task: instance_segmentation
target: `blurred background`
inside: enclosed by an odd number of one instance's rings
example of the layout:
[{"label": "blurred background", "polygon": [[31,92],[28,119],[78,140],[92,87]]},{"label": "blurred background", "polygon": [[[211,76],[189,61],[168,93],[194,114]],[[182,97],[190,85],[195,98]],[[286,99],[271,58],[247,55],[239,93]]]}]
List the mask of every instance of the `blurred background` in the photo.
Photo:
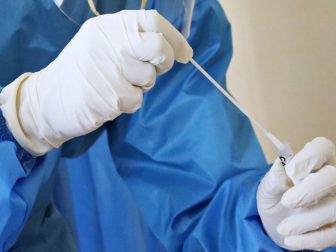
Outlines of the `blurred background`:
[{"label": "blurred background", "polygon": [[[289,141],[295,151],[299,150],[306,142],[317,136],[325,136],[336,142],[336,0],[330,0],[317,1],[313,0],[283,0],[279,1],[271,0],[221,0],[224,9],[232,25],[234,52],[233,59],[228,74],[228,88],[240,102],[268,129],[281,139],[285,139]],[[269,161],[273,161],[276,155],[271,144],[257,131],[258,136]]]}]

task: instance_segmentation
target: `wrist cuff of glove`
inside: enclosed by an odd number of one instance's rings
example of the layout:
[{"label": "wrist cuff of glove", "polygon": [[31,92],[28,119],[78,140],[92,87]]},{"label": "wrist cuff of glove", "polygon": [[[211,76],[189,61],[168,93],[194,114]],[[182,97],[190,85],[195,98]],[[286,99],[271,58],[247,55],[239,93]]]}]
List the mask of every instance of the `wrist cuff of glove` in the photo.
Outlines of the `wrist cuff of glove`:
[{"label": "wrist cuff of glove", "polygon": [[0,95],[0,108],[5,119],[7,123],[7,126],[18,143],[23,148],[31,154],[35,156],[39,156],[44,154],[52,148],[50,146],[40,142],[33,139],[24,132],[19,116],[20,100],[20,92],[22,84],[33,74],[31,73],[25,73],[3,89]]}]

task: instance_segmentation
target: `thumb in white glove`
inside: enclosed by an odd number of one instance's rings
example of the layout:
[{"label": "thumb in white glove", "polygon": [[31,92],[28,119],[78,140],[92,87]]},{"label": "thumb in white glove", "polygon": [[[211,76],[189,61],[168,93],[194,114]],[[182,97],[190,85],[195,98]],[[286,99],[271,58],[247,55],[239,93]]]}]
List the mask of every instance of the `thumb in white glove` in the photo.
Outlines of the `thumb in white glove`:
[{"label": "thumb in white glove", "polygon": [[281,199],[284,193],[290,188],[291,184],[290,180],[286,174],[283,166],[279,158],[275,160],[275,161],[269,172],[265,176],[262,180],[258,188],[257,195],[257,203],[258,211],[264,227],[268,234],[272,239],[276,243],[281,247],[286,248],[284,241],[284,237],[278,233],[276,229],[279,223],[288,216],[292,213],[292,210],[286,209],[281,203]]},{"label": "thumb in white glove", "polygon": [[41,155],[53,148],[74,137],[86,134],[100,127],[104,122],[112,120],[122,113],[131,113],[135,111],[141,106],[143,93],[154,85],[157,75],[167,72],[172,66],[176,60],[185,64],[189,61],[193,53],[191,48],[182,35],[165,19],[154,10],[148,11],[124,11],[114,14],[104,15],[88,20],[56,59],[49,66],[36,73],[23,75],[4,89],[0,95],[0,106],[9,127],[17,141],[27,150],[34,155]]},{"label": "thumb in white glove", "polygon": [[336,192],[336,168],[329,163],[333,163],[335,156],[335,147],[332,142],[324,138],[316,138],[305,146],[291,161],[286,167],[286,171],[279,160],[276,161],[270,170],[263,179],[258,189],[257,196],[257,200],[258,210],[264,226],[269,236],[281,247],[293,250],[311,249],[320,250],[332,246],[336,244],[336,227],[334,223],[336,220],[336,200],[334,196]]}]

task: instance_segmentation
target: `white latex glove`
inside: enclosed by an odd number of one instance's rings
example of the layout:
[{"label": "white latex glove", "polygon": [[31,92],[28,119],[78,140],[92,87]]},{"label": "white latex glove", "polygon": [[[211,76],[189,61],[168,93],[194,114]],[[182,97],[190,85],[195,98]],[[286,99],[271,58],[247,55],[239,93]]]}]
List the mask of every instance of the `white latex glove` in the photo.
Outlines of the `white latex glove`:
[{"label": "white latex glove", "polygon": [[323,138],[316,138],[305,146],[286,166],[286,172],[280,160],[276,160],[270,171],[264,177],[258,189],[257,196],[257,204],[259,213],[265,229],[270,237],[280,246],[292,250],[300,250],[304,249],[321,250],[336,245],[336,167],[330,164],[335,164],[335,146],[330,140]]},{"label": "white latex glove", "polygon": [[84,23],[80,30],[55,60],[47,67],[36,73],[23,75],[4,89],[0,96],[0,106],[9,127],[17,141],[27,150],[34,155],[41,155],[53,148],[74,137],[86,134],[98,128],[105,122],[114,119],[122,113],[131,113],[137,110],[142,104],[143,92],[151,88],[155,82],[157,74],[165,73],[171,68],[175,60],[182,63],[186,63],[191,59],[193,52],[186,40],[170,23],[154,10],[147,11],[143,10],[127,10],[114,14],[104,15],[91,19]]}]

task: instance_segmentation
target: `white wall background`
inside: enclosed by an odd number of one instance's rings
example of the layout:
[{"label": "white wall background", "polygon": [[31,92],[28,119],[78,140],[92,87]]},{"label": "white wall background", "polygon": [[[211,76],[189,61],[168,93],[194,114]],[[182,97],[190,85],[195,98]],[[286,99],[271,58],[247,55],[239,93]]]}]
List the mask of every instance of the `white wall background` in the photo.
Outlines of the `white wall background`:
[{"label": "white wall background", "polygon": [[[234,56],[228,74],[228,80],[229,88],[241,103],[270,130],[280,137],[289,141],[295,151],[299,150],[306,142],[317,136],[326,136],[336,142],[336,0],[330,0],[234,0],[221,0],[225,11],[232,25],[234,46]],[[275,154],[270,144],[261,134],[257,132],[269,161],[273,161]]]}]

